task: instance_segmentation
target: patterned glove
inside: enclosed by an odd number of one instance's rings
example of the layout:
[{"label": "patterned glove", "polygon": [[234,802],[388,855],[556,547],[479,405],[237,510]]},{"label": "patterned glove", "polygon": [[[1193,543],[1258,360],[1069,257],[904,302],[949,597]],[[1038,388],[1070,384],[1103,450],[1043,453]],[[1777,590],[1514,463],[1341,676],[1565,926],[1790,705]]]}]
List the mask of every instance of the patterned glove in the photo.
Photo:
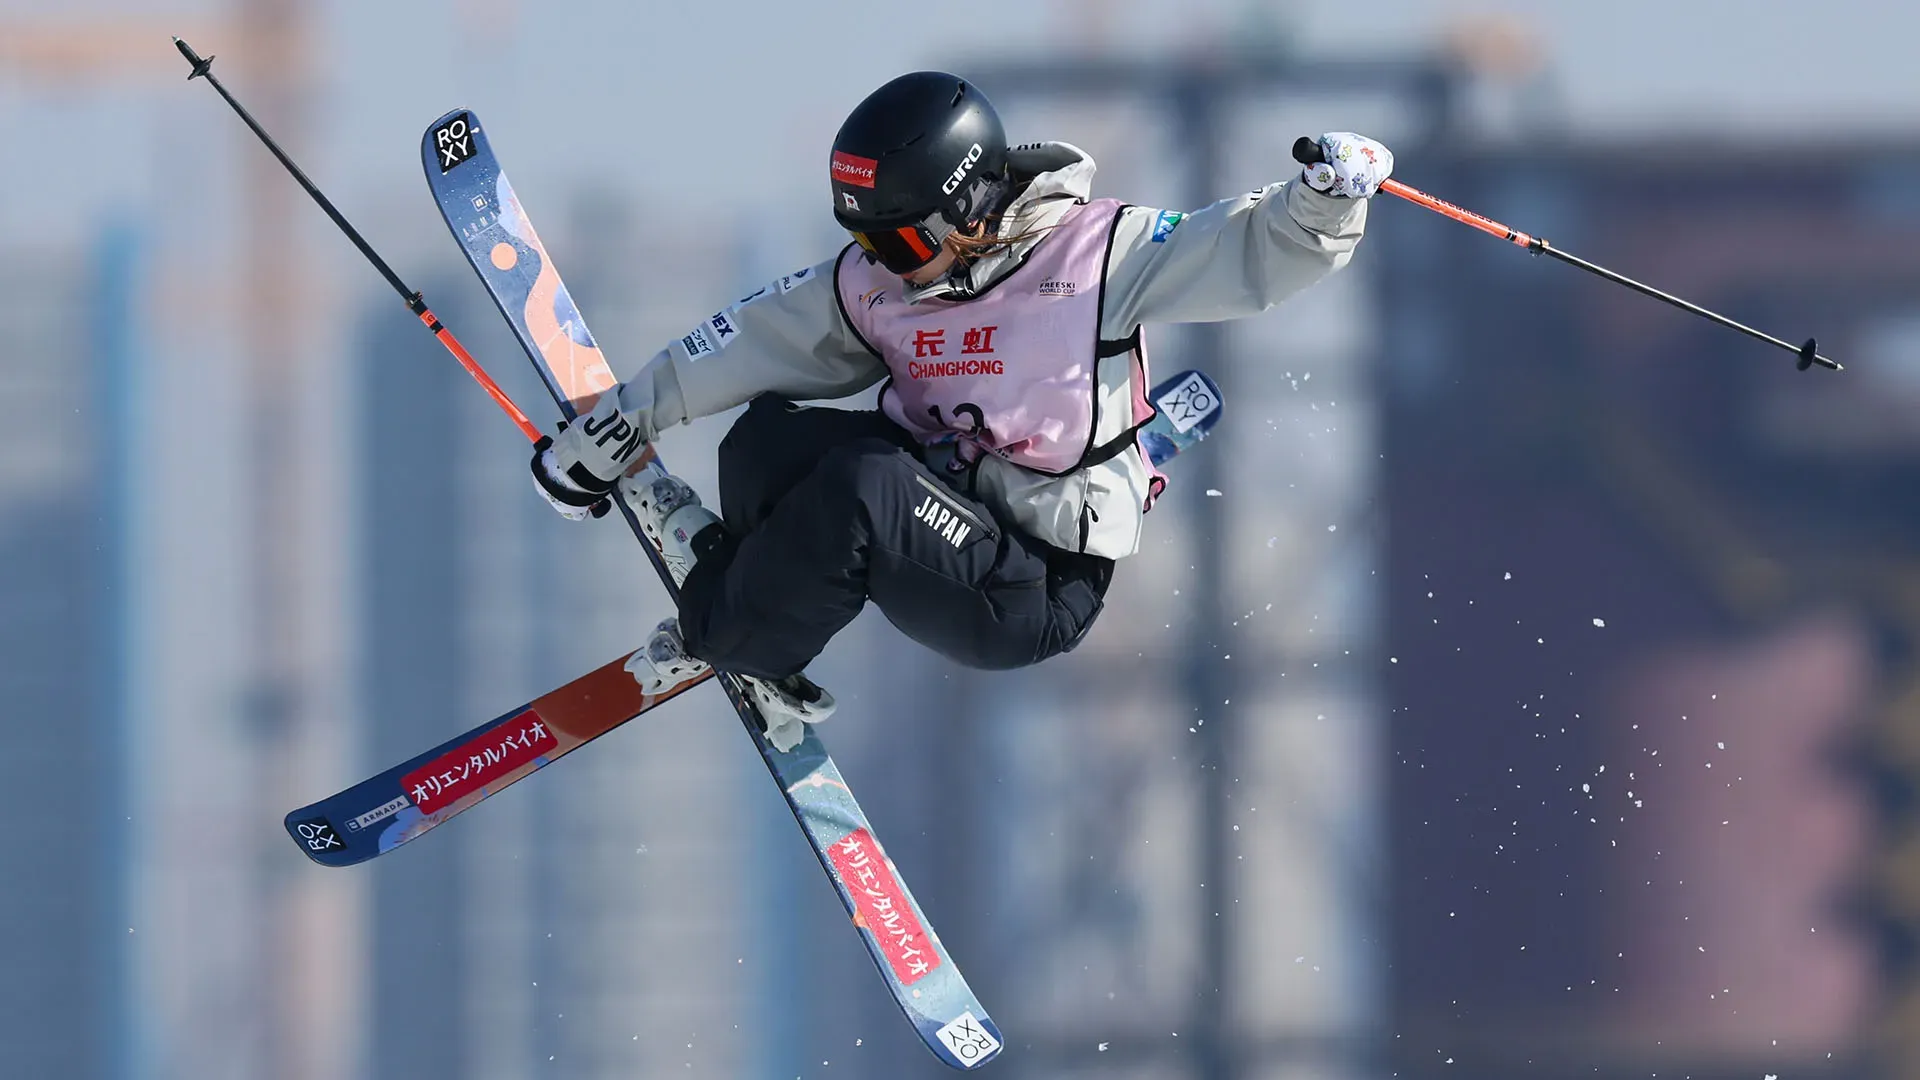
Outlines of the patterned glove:
[{"label": "patterned glove", "polygon": [[1315,190],[1337,197],[1368,198],[1377,192],[1381,183],[1390,177],[1393,166],[1393,155],[1385,146],[1374,140],[1349,132],[1331,132],[1320,136],[1319,145],[1325,160],[1306,166],[1303,175],[1306,183]]}]

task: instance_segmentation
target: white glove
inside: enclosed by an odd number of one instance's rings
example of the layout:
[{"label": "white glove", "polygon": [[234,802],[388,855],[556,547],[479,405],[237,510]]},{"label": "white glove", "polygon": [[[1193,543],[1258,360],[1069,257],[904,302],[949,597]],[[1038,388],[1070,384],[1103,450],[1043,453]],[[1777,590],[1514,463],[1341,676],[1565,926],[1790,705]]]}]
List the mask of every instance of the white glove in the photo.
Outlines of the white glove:
[{"label": "white glove", "polygon": [[542,470],[551,469],[552,451],[550,447],[536,455],[533,480],[535,489],[549,504],[554,510],[569,520],[576,521],[584,520],[591,516],[601,516],[594,511],[605,502],[604,498],[592,505],[578,505],[562,501],[554,496],[549,489],[549,483],[564,483],[564,480],[548,473],[549,479],[542,480]]},{"label": "white glove", "polygon": [[593,410],[570,424],[563,423],[553,436],[543,437],[535,446],[530,468],[537,486],[548,501],[569,518],[579,519],[571,510],[586,511],[597,517],[605,513],[609,496],[621,476],[645,445],[639,427],[620,413],[617,392],[602,393]]},{"label": "white glove", "polygon": [[1377,192],[1381,183],[1389,178],[1393,167],[1393,155],[1385,146],[1377,141],[1349,132],[1330,132],[1321,136],[1318,143],[1325,160],[1305,166],[1304,181],[1314,190],[1337,197],[1368,198]]}]

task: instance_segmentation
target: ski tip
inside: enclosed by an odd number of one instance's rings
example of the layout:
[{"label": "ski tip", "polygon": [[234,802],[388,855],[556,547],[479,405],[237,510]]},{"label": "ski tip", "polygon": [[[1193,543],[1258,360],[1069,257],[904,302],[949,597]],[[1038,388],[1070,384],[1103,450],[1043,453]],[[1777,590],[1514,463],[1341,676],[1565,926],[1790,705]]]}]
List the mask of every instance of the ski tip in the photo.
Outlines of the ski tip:
[{"label": "ski tip", "polygon": [[430,124],[427,129],[429,133],[434,128],[439,127],[458,117],[465,116],[472,118],[477,124],[477,117],[474,109],[463,107],[456,107],[444,113]]},{"label": "ski tip", "polygon": [[291,838],[311,860],[324,866],[335,867],[348,865],[364,860],[364,855],[355,855],[324,813],[315,805],[290,812],[284,819],[284,824]]},{"label": "ski tip", "polygon": [[456,108],[444,114],[427,127],[422,137],[422,155],[427,164],[430,183],[436,175],[443,175],[474,157],[479,151],[479,120],[472,109]]},{"label": "ski tip", "polygon": [[[964,1071],[975,1069],[995,1059],[1004,1048],[1004,1038],[997,1026],[976,1000],[962,1014],[946,1024],[930,1031],[922,1030],[922,1036],[937,1058],[950,1067]],[[974,1011],[981,1008],[977,1016]]]}]

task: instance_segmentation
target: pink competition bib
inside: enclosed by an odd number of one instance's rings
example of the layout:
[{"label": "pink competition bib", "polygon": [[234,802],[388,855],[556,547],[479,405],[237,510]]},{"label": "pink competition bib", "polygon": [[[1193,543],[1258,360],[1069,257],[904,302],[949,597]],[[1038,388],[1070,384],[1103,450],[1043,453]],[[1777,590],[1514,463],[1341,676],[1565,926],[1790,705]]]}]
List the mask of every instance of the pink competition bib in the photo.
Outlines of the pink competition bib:
[{"label": "pink competition bib", "polygon": [[[1105,425],[1096,414],[1101,400],[1099,332],[1101,287],[1112,227],[1122,205],[1114,200],[1099,200],[1075,208],[1033,249],[1023,265],[980,295],[965,301],[928,300],[910,306],[901,299],[901,279],[853,254],[842,260],[836,282],[842,302],[856,330],[887,364],[892,376],[880,399],[887,415],[927,444],[956,439],[1030,469],[1057,475],[1074,471],[1086,461]],[[1120,419],[1121,428],[1132,426],[1130,416]]]}]

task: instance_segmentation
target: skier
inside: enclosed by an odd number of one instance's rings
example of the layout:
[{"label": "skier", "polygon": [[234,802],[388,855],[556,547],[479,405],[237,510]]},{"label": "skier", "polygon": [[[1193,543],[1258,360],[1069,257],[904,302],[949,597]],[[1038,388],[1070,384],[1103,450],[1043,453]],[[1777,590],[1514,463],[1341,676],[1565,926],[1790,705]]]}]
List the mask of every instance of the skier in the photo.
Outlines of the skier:
[{"label": "skier", "polygon": [[[993,669],[1026,666],[1075,647],[1098,615],[1117,560],[1138,550],[1143,516],[1164,484],[1139,450],[1135,433],[1152,416],[1141,324],[1220,320],[1258,314],[1346,263],[1361,238],[1369,199],[1392,171],[1392,154],[1378,142],[1344,131],[1321,136],[1325,159],[1292,179],[1185,214],[1091,198],[1094,161],[1063,141],[1009,147],[1000,118],[978,88],[951,74],[920,71],[891,80],[855,107],[833,141],[829,172],[836,219],[854,238],[836,257],[779,279],[699,324],[535,449],[536,486],[561,512],[578,519],[618,488],[662,551],[681,592],[678,607],[627,665],[638,681],[661,690],[713,664],[742,676],[783,751],[834,706],[802,670],[870,599],[907,636],[964,665]],[[688,486],[655,466],[630,469],[641,448],[667,427],[748,404],[719,447],[719,516]],[[887,379],[875,412],[794,404],[850,396]]]}]

